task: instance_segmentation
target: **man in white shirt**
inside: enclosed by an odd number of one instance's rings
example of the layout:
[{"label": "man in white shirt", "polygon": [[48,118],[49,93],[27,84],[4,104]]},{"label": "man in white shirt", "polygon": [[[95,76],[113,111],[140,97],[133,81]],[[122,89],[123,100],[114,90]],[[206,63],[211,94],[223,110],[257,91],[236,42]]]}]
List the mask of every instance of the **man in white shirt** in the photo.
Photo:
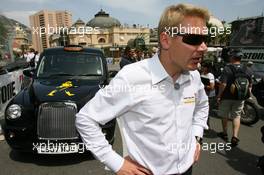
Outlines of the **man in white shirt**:
[{"label": "man in white shirt", "polygon": [[27,59],[26,60],[29,65],[31,68],[35,68],[36,64],[36,57],[38,60],[37,55],[38,54],[36,54],[34,49],[32,48],[30,48],[30,51],[27,55]]},{"label": "man in white shirt", "polygon": [[35,51],[35,64],[36,66],[39,60],[40,55],[38,51]]},{"label": "man in white shirt", "polygon": [[[203,135],[203,130],[208,128],[206,123],[208,115],[208,98],[205,93],[203,84],[201,82],[200,75],[197,70],[197,66],[207,49],[205,42],[206,36],[202,33],[202,29],[206,28],[206,23],[209,19],[209,14],[207,10],[187,4],[181,4],[168,7],[164,12],[160,19],[158,32],[159,38],[160,52],[151,58],[125,66],[110,83],[108,86],[98,92],[79,112],[76,116],[76,126],[83,140],[87,147],[95,156],[98,159],[118,175],[152,175],[191,174],[193,163],[199,159],[201,139]],[[123,158],[115,152],[105,138],[98,124],[103,124],[118,116],[122,124],[122,130],[127,147],[128,156]],[[192,27],[198,29],[191,32],[186,32],[187,28],[191,29]],[[179,29],[176,34],[174,30]]]},{"label": "man in white shirt", "polygon": [[26,57],[26,61],[29,63],[31,60],[32,59],[34,58],[35,54],[35,50],[32,48],[30,48],[30,50]]}]

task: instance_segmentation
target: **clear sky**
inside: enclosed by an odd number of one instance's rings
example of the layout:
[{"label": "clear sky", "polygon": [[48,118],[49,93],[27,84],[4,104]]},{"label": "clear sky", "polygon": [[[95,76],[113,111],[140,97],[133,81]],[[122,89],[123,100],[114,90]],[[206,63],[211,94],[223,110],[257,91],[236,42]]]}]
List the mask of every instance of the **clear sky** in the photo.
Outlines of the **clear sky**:
[{"label": "clear sky", "polygon": [[43,9],[54,10],[67,10],[71,12],[73,16],[73,22],[80,18],[85,22],[93,18],[96,13],[102,8],[113,17],[118,19],[122,24],[126,23],[131,25],[134,24],[139,24],[145,26],[149,24],[152,27],[156,27],[159,20],[160,15],[165,7],[172,4],[183,3],[189,3],[207,7],[211,13],[213,15],[219,19],[230,22],[240,17],[245,17],[258,16],[264,13],[264,0],[189,0],[185,1],[173,0],[0,0],[1,4],[0,9],[0,13],[10,18],[17,20],[22,23],[29,26],[29,15],[33,14],[38,11]]}]

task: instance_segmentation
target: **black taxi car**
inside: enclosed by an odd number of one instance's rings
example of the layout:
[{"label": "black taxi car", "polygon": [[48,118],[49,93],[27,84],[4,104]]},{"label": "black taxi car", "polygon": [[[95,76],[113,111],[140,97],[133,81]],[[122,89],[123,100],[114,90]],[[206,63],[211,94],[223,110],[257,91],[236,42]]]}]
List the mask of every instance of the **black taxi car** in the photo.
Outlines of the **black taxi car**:
[{"label": "black taxi car", "polygon": [[[20,151],[28,151],[41,154],[78,153],[86,152],[85,148],[75,127],[75,115],[95,94],[100,88],[108,84],[109,79],[108,74],[107,63],[102,51],[97,49],[85,48],[78,46],[67,46],[69,47],[52,48],[44,50],[40,57],[37,67],[33,70],[24,70],[24,75],[31,77],[31,81],[29,85],[14,97],[7,106],[5,113],[5,121],[3,127],[4,134],[7,142],[12,149]],[[115,119],[100,127],[111,145],[114,141]]]}]

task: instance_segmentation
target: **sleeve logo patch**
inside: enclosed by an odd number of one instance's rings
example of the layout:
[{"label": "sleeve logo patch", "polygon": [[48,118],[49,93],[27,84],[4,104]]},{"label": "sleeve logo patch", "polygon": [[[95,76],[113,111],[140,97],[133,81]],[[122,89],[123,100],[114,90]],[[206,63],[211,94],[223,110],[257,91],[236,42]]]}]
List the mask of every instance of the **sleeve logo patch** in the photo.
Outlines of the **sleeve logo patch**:
[{"label": "sleeve logo patch", "polygon": [[195,103],[195,97],[194,96],[192,97],[184,97],[183,102],[184,104],[188,104]]}]

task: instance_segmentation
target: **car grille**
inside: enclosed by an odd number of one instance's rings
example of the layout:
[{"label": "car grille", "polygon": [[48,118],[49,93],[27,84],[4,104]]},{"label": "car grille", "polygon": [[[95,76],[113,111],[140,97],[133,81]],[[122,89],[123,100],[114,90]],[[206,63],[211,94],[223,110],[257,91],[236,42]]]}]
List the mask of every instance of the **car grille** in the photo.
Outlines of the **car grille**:
[{"label": "car grille", "polygon": [[55,102],[51,103],[44,103],[40,105],[38,116],[37,127],[37,132],[39,139],[60,140],[69,139],[73,139],[78,138],[78,135],[75,126],[75,115],[77,112],[77,107],[75,103],[59,102]]}]

